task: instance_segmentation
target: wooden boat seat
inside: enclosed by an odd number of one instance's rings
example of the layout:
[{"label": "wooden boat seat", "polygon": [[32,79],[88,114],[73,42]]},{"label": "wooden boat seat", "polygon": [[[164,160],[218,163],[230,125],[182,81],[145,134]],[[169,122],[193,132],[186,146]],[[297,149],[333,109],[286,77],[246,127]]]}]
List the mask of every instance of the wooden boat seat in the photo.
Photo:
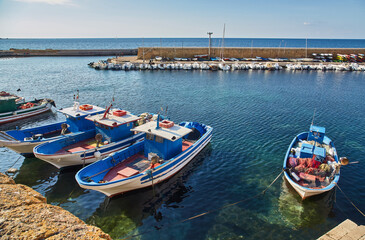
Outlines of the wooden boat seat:
[{"label": "wooden boat seat", "polygon": [[117,174],[127,178],[135,175],[139,173],[139,171],[135,169],[128,167],[127,167],[123,168],[124,169],[118,171]]},{"label": "wooden boat seat", "polygon": [[[66,148],[62,149],[56,153],[64,153],[62,154],[68,153],[72,153],[80,151],[86,151],[90,149],[96,148],[96,142],[97,141],[88,139],[68,146]],[[101,143],[100,144],[99,146],[103,146],[105,144]]]},{"label": "wooden boat seat", "polygon": [[72,153],[80,151],[84,151],[88,150],[82,147],[74,147],[76,148],[67,149],[67,152],[71,152]]},{"label": "wooden boat seat", "polygon": [[182,151],[184,151],[190,147],[192,144],[193,146],[193,142],[187,141],[186,140],[182,142]]}]

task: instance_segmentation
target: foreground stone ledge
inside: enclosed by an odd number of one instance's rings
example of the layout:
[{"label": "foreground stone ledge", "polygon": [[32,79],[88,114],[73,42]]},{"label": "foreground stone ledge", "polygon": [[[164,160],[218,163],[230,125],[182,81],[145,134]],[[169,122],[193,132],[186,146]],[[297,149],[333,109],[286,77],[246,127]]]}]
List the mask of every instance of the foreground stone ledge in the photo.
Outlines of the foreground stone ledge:
[{"label": "foreground stone ledge", "polygon": [[355,223],[348,219],[347,219],[336,227],[331,230],[324,235],[317,239],[320,240],[365,240],[365,226],[361,225],[359,226]]},{"label": "foreground stone ledge", "polygon": [[98,227],[88,225],[74,215],[60,207],[51,205],[46,203],[46,198],[39,193],[24,185],[19,184],[15,184],[13,180],[0,172],[0,239],[112,239],[109,235],[105,233]]}]

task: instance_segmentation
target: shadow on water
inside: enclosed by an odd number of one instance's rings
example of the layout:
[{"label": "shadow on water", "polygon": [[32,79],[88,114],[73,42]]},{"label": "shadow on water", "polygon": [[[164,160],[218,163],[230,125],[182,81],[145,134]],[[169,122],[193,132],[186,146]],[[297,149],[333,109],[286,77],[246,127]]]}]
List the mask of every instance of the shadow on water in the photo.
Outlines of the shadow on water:
[{"label": "shadow on water", "polygon": [[194,171],[198,167],[203,163],[204,159],[210,155],[212,150],[210,143],[206,148],[178,173],[169,179],[161,183],[155,185],[154,188],[146,188],[133,191],[111,198],[106,197],[91,217],[86,220],[87,223],[98,226],[104,231],[111,235],[112,238],[118,238],[127,237],[125,235],[138,234],[137,229],[138,227],[143,225],[143,220],[150,217],[153,217],[155,222],[160,222],[164,217],[160,210],[161,207],[166,208],[179,208],[178,204],[188,197],[193,190],[191,186],[187,186],[186,182],[189,177]]},{"label": "shadow on water", "polygon": [[76,201],[74,200],[87,192],[84,189],[80,188],[76,180],[75,179],[75,175],[80,168],[81,170],[81,166],[79,167],[75,167],[71,168],[63,169],[59,172],[57,180],[55,184],[47,191],[46,196],[48,202],[54,205],[60,205],[69,202]]},{"label": "shadow on water", "polygon": [[24,184],[34,189],[39,192],[47,198],[47,202],[52,204],[57,205],[67,202],[81,195],[85,192],[84,189],[80,188],[77,183],[75,179],[75,173],[83,166],[79,166],[60,170],[55,167],[54,166],[34,157],[30,158],[25,158],[23,163],[20,168],[18,173],[14,179],[18,184]]},{"label": "shadow on water", "polygon": [[44,195],[47,188],[53,185],[57,180],[58,173],[58,169],[51,165],[39,159],[34,157],[30,158],[25,158],[17,174],[14,179],[18,184],[23,184],[33,188],[34,189]]}]

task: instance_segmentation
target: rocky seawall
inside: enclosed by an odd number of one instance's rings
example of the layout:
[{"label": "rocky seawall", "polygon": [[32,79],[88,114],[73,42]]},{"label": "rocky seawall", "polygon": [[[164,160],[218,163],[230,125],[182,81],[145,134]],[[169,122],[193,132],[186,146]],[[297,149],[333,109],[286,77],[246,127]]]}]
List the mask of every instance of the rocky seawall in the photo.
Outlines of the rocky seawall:
[{"label": "rocky seawall", "polygon": [[105,233],[98,227],[88,225],[74,215],[60,207],[51,205],[46,203],[46,198],[31,188],[21,184],[16,184],[14,180],[1,173],[0,174],[0,239],[112,239],[109,235]]},{"label": "rocky seawall", "polygon": [[46,50],[40,49],[12,49],[8,50],[0,50],[0,58],[3,57],[48,57],[65,56],[69,57],[74,56],[116,56],[133,55],[137,55],[137,49],[75,49],[77,50],[69,49],[44,49]]}]

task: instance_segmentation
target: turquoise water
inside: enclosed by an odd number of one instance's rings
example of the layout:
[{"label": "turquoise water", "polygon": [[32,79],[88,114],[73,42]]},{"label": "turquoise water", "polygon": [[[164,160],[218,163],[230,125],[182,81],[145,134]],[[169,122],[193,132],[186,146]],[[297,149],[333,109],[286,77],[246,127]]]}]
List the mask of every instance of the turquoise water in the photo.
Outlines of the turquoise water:
[{"label": "turquoise water", "polygon": [[[79,188],[74,178],[77,168],[59,172],[56,168],[38,159],[20,157],[14,166],[21,170],[15,177],[16,182],[28,185],[45,195],[49,203],[63,207],[88,223],[98,226],[115,238],[121,238],[135,234],[142,234],[141,239],[291,239],[315,239],[345,219],[349,218],[359,224],[365,224],[365,220],[352,206],[339,191],[316,198],[303,201],[281,178],[261,197],[249,199],[266,188],[281,171],[282,163],[286,150],[292,139],[297,133],[308,130],[313,114],[316,108],[315,124],[326,127],[327,135],[334,140],[339,155],[361,163],[343,167],[339,185],[348,196],[360,209],[365,210],[364,160],[365,126],[365,75],[361,72],[290,72],[248,71],[242,72],[160,71],[96,71],[87,67],[87,63],[100,58],[59,58],[46,58],[0,59],[0,89],[13,92],[19,88],[23,90],[19,93],[29,99],[45,97],[54,99],[58,108],[71,106],[73,94],[79,88],[81,102],[107,106],[115,90],[116,106],[138,113],[149,111],[154,112],[168,105],[168,117],[177,122],[186,120],[202,122],[214,127],[212,142],[196,159],[177,175],[166,182],[156,186],[154,195],[152,189],[141,190],[110,199],[100,193]],[[0,149],[0,172],[6,171],[20,156],[8,149]],[[62,116],[56,113],[42,115],[33,122],[25,120],[17,125],[30,127],[62,120]],[[215,211],[202,217],[181,223],[180,221],[209,210]],[[221,209],[227,204],[245,199],[249,200],[236,205]],[[15,128],[14,123],[1,128]]]},{"label": "turquoise water", "polygon": [[[147,47],[203,47],[207,47],[209,43],[208,37],[206,38],[83,38],[79,39],[75,38],[51,39],[0,39],[0,50],[8,50],[11,48],[22,49],[26,48],[33,49],[119,49],[133,49],[144,46]],[[225,47],[269,47],[292,48],[305,48],[306,46],[309,48],[365,48],[365,39],[295,39],[285,38],[281,39],[277,38],[225,38],[224,43]],[[222,47],[222,42],[221,36],[212,37],[212,47]]]}]

